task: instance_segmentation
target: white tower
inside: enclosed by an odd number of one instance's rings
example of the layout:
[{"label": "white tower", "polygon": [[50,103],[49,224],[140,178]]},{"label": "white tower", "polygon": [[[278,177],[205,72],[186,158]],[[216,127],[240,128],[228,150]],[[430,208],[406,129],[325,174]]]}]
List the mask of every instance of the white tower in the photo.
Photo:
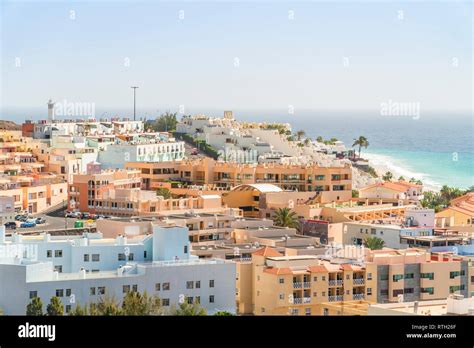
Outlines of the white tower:
[{"label": "white tower", "polygon": [[50,99],[47,104],[48,106],[48,120],[51,124],[52,121],[54,121],[54,107],[55,103]]}]

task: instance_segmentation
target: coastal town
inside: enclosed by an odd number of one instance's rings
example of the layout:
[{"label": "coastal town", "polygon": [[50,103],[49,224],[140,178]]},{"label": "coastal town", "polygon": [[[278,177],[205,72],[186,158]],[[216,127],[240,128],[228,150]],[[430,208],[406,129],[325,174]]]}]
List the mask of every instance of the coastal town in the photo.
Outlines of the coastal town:
[{"label": "coastal town", "polygon": [[370,140],[354,134],[354,144],[346,144],[336,139],[309,139],[303,131],[293,131],[290,124],[242,122],[229,110],[220,117],[165,114],[153,120],[114,117],[97,119],[93,117],[59,119],[55,114],[54,103],[49,102],[47,117],[38,121],[26,121],[18,128],[0,129],[0,310],[5,315],[266,315],[466,315],[474,313],[474,221],[474,190],[444,187],[438,192],[428,191],[418,178],[396,178],[392,173],[376,171],[362,155]]}]

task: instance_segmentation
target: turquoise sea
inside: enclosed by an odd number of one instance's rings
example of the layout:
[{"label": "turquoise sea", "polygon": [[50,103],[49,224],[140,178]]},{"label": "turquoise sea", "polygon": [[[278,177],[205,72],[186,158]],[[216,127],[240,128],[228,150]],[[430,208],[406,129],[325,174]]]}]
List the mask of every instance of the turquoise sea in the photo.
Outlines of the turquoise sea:
[{"label": "turquoise sea", "polygon": [[[362,135],[369,139],[370,146],[362,151],[362,156],[370,159],[374,164],[381,163],[408,178],[415,177],[432,186],[448,185],[464,188],[474,185],[474,119],[472,114],[455,112],[421,112],[419,118],[403,116],[383,116],[377,111],[331,111],[299,110],[295,108],[294,113],[289,114],[287,109],[259,110],[233,109],[234,115],[238,120],[270,122],[287,122],[291,124],[294,131],[304,130],[309,137],[314,138],[320,135],[327,139],[335,137],[345,142],[346,146],[351,146],[354,138]],[[21,110],[1,110],[0,118],[22,123],[26,118],[38,119],[45,118],[43,110]],[[96,114],[118,115],[130,117],[130,110],[97,107]],[[221,117],[224,110],[206,109],[189,109],[185,112],[189,114],[203,113],[208,115]],[[138,115],[148,119],[157,117],[156,111],[139,109]],[[168,108],[172,113],[174,108]]]}]

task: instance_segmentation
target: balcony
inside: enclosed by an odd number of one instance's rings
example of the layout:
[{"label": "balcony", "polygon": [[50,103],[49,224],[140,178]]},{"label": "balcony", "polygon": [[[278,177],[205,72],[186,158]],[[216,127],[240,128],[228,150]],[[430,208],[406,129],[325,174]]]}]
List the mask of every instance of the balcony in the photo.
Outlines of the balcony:
[{"label": "balcony", "polygon": [[303,297],[303,303],[306,304],[311,303],[311,297]]},{"label": "balcony", "polygon": [[343,296],[341,295],[338,295],[334,296],[329,296],[328,298],[329,302],[334,302],[343,301]]},{"label": "balcony", "polygon": [[304,282],[303,285],[304,288],[311,288],[311,283],[309,282]]},{"label": "balcony", "polygon": [[343,280],[329,280],[329,286],[342,286],[343,284]]},{"label": "balcony", "polygon": [[365,279],[363,278],[356,278],[358,279],[353,279],[353,285],[364,285],[365,283]]},{"label": "balcony", "polygon": [[311,303],[311,297],[297,297],[293,298],[293,304],[306,304]]},{"label": "balcony", "polygon": [[353,294],[353,300],[364,300],[365,296],[362,292],[361,294]]},{"label": "balcony", "polygon": [[301,289],[303,285],[303,283],[301,282],[293,282],[293,288],[296,289]]}]

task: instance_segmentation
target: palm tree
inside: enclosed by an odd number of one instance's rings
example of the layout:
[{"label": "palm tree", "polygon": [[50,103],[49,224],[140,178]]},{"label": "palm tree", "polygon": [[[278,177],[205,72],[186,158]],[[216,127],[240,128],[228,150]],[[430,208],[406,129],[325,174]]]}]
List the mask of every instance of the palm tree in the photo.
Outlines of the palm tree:
[{"label": "palm tree", "polygon": [[405,178],[402,176],[401,175],[398,179],[398,181],[405,181]]},{"label": "palm tree", "polygon": [[413,177],[408,181],[411,183],[415,183],[417,180]]},{"label": "palm tree", "polygon": [[157,196],[161,196],[165,199],[170,199],[171,197],[171,193],[169,189],[165,188],[160,188],[156,190],[156,192]]},{"label": "palm tree", "polygon": [[388,171],[383,175],[382,179],[387,182],[387,181],[391,181],[393,177],[393,174],[389,171]]},{"label": "palm tree", "polygon": [[292,211],[288,208],[279,208],[276,212],[273,220],[276,226],[295,228],[299,228],[299,222],[295,212]]},{"label": "palm tree", "polygon": [[307,137],[304,141],[304,145],[307,146],[311,143],[311,140],[308,138]]},{"label": "palm tree", "polygon": [[380,238],[373,236],[369,236],[364,239],[364,246],[372,250],[378,250],[382,249],[385,245],[385,241]]},{"label": "palm tree", "polygon": [[361,154],[361,149],[362,147],[367,148],[369,145],[369,143],[366,137],[360,135],[358,139],[354,139],[354,143],[353,143],[352,147],[358,146],[359,148],[358,153],[359,151],[359,159]]},{"label": "palm tree", "polygon": [[298,141],[301,140],[302,137],[305,136],[306,133],[304,132],[306,131],[300,130],[296,132],[296,134]]}]

